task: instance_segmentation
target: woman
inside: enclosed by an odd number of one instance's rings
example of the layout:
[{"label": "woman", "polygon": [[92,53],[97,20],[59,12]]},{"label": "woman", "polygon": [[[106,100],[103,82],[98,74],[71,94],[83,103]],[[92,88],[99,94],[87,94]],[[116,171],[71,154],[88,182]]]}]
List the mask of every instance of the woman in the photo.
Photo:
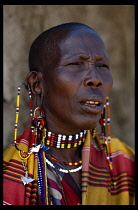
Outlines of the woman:
[{"label": "woman", "polygon": [[[19,108],[20,86],[18,89],[14,138],[13,144],[5,151],[4,160],[5,165],[4,172],[4,204],[25,205],[81,205],[130,205],[134,203],[134,165],[133,160],[134,154],[131,148],[110,135],[110,115],[108,95],[112,87],[113,80],[111,74],[109,61],[103,41],[99,34],[91,28],[83,24],[77,23],[68,23],[57,26],[46,31],[39,35],[33,43],[30,49],[29,58],[29,63],[30,73],[26,76],[25,86],[28,90],[30,98],[30,106],[31,126],[24,131],[23,135],[17,138],[17,128],[19,112]],[[95,128],[99,121],[103,130],[101,134],[95,134]],[[105,109],[107,109],[107,121],[105,124]]]}]

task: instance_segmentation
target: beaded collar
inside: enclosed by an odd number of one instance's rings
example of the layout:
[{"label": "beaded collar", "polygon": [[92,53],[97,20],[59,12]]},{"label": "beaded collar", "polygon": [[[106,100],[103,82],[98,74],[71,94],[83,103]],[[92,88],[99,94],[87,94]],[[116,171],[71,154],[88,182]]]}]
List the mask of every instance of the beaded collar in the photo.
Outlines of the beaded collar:
[{"label": "beaded collar", "polygon": [[[57,170],[64,173],[74,173],[81,170],[82,169],[82,165],[74,169],[65,169],[56,167]],[[55,168],[54,164],[46,158],[45,159],[47,164],[51,166],[53,168]]]},{"label": "beaded collar", "polygon": [[45,145],[57,148],[71,148],[76,147],[80,145],[85,141],[86,135],[86,130],[82,131],[79,133],[72,135],[65,135],[52,133],[51,131],[46,130],[46,132]]}]

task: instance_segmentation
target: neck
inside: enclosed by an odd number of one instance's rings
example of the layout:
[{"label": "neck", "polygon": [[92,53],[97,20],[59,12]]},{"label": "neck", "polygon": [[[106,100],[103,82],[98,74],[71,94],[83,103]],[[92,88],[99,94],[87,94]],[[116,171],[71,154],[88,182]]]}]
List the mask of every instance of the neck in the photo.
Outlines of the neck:
[{"label": "neck", "polygon": [[81,153],[82,145],[79,146],[74,148],[66,149],[68,148],[63,149],[59,148],[50,147],[49,151],[54,155],[56,156],[54,157],[59,157],[57,158],[63,162],[76,162],[80,160],[81,158]]}]

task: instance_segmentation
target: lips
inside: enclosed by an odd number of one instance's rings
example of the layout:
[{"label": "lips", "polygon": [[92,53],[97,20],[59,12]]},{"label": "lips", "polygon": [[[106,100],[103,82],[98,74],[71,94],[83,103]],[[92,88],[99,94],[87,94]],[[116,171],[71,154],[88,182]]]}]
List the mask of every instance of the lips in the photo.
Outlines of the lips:
[{"label": "lips", "polygon": [[103,104],[101,100],[99,99],[93,99],[89,100],[85,100],[80,102],[81,106],[85,112],[92,114],[97,114],[101,112],[103,107]]}]

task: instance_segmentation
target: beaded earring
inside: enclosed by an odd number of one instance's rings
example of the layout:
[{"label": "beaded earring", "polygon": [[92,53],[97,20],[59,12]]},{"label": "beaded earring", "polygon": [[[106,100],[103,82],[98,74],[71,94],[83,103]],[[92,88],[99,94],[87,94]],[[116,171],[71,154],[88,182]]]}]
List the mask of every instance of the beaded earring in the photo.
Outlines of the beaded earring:
[{"label": "beaded earring", "polygon": [[101,114],[101,118],[100,118],[99,122],[101,126],[101,132],[103,140],[103,145],[105,145],[106,155],[107,160],[109,167],[111,175],[112,183],[113,181],[114,188],[116,187],[116,183],[114,179],[113,168],[112,162],[111,149],[111,133],[110,129],[111,131],[110,122],[110,110],[109,97],[106,97],[106,99],[103,110]]},{"label": "beaded earring", "polygon": [[35,148],[40,147],[37,149],[38,155],[38,185],[41,196],[42,205],[48,204],[48,192],[47,177],[46,164],[45,155],[45,151],[49,149],[49,147],[45,146],[46,130],[46,121],[45,117],[44,112],[41,108],[37,107],[36,107],[34,111],[34,114],[32,118],[32,126],[34,129],[34,139],[35,145],[39,145]]},{"label": "beaded earring", "polygon": [[[25,83],[24,81],[23,83],[19,84],[17,93],[16,102],[16,113],[15,120],[14,135],[14,144],[17,150],[22,151],[18,148],[16,140],[17,138],[18,125],[19,119],[20,103],[20,96],[21,86],[26,84]],[[32,114],[32,96],[31,91],[29,85],[28,86],[28,92],[30,100],[30,120],[31,122]]]},{"label": "beaded earring", "polygon": [[[18,148],[17,143],[17,134],[18,126],[19,118],[20,102],[20,96],[21,86],[25,84],[25,82],[24,82],[20,84],[19,83],[18,90],[16,100],[16,114],[15,119],[14,136],[14,142],[15,148],[18,150],[19,154],[20,159],[21,157],[22,164],[24,168],[25,174],[26,175],[21,177],[21,178],[24,184],[24,185],[29,183],[33,181],[35,180],[33,179],[28,178],[28,175],[27,166],[25,162],[25,160],[29,158],[31,153],[34,151],[30,151],[26,152]],[[32,96],[31,91],[29,86],[28,85],[28,90],[30,101],[30,120],[31,122],[32,114]],[[32,135],[33,133],[33,128],[32,130]]]},{"label": "beaded earring", "polygon": [[32,118],[32,125],[34,128],[34,134],[35,144],[37,145],[41,143],[40,139],[43,139],[41,138],[42,136],[42,131],[45,125],[46,121],[44,115],[44,111],[38,107],[36,108],[35,108],[33,117]]}]

